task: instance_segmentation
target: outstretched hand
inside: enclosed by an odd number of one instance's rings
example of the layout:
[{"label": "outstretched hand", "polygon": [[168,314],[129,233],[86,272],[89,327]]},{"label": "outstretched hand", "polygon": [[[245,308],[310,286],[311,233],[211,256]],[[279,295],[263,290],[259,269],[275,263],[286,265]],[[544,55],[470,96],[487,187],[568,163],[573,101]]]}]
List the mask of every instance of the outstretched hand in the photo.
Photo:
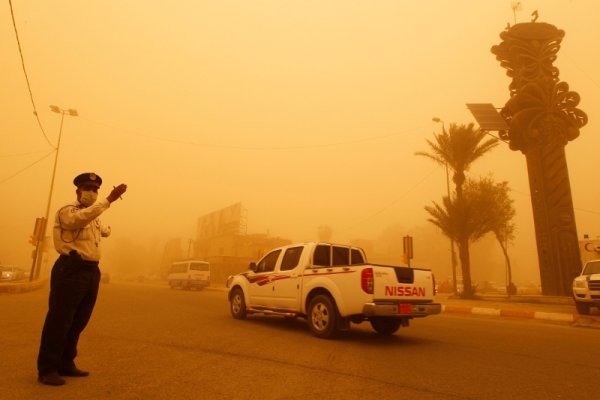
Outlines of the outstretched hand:
[{"label": "outstretched hand", "polygon": [[125,193],[127,189],[127,185],[125,184],[121,184],[115,187],[114,187],[110,194],[107,196],[107,200],[111,203],[115,201],[121,197],[121,195]]}]

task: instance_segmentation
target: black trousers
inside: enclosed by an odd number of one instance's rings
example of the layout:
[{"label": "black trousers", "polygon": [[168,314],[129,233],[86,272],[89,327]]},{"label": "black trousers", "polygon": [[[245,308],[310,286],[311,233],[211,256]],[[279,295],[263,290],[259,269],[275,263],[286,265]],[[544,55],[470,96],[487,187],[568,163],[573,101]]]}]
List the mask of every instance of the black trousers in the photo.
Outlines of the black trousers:
[{"label": "black trousers", "polygon": [[74,366],[74,360],[77,354],[77,344],[81,333],[86,326],[91,316],[96,301],[100,279],[100,271],[97,263],[84,261],[76,253],[69,256],[61,255],[54,264],[51,274],[49,302],[49,306],[42,332],[39,352],[37,362],[38,374],[44,375]]}]

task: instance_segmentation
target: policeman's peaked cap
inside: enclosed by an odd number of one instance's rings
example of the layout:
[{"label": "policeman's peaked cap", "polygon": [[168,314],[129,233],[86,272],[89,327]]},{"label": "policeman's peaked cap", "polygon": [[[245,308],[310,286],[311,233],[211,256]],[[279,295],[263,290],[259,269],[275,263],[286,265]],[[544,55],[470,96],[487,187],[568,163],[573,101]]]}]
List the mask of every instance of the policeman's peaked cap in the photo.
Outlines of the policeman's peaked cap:
[{"label": "policeman's peaked cap", "polygon": [[74,178],[73,182],[76,187],[89,186],[94,186],[98,188],[102,185],[102,180],[100,176],[94,173],[83,173]]}]

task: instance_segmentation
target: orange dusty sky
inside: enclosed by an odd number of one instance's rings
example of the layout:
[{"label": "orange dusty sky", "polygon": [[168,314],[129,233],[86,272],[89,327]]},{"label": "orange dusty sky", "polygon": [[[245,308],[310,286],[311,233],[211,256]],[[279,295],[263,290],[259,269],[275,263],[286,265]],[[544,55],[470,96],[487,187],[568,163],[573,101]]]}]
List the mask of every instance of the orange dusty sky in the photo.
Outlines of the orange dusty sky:
[{"label": "orange dusty sky", "polygon": [[[247,233],[267,233],[296,241],[315,240],[319,224],[333,227],[333,241],[342,242],[358,238],[375,239],[391,228],[413,235],[425,227],[433,230],[423,206],[439,201],[446,191],[444,169],[413,153],[428,150],[425,141],[442,128],[431,119],[439,116],[446,124],[475,122],[464,103],[492,103],[500,108],[508,99],[510,81],[489,49],[500,42],[499,33],[516,19],[509,0],[371,0],[284,0],[65,1],[57,2],[12,0],[14,16],[34,102],[44,131],[38,126],[21,62],[9,2],[0,5],[0,86],[0,262],[29,268],[31,248],[28,241],[36,217],[45,216],[61,116],[50,111],[49,105],[77,109],[79,117],[65,117],[51,205],[51,220],[57,207],[74,199],[73,176],[93,170],[105,179],[101,195],[122,181],[130,185],[127,194],[102,217],[113,229],[113,238],[104,243],[107,255],[121,239],[145,246],[178,237],[193,240],[198,217],[240,201],[247,211]],[[580,108],[588,114],[589,123],[566,149],[579,235],[600,236],[599,170],[600,70],[600,2],[593,0],[523,0],[516,22],[528,22],[536,9],[541,20],[566,31],[556,63],[562,80],[582,96]],[[525,157],[502,144],[474,165],[468,176],[475,178],[492,173],[495,180],[508,180],[517,211],[517,239],[511,248],[516,280],[539,280]],[[425,260],[429,244],[415,237],[415,261]],[[501,253],[496,249],[489,257],[502,264]],[[433,240],[448,243],[438,232]]]}]

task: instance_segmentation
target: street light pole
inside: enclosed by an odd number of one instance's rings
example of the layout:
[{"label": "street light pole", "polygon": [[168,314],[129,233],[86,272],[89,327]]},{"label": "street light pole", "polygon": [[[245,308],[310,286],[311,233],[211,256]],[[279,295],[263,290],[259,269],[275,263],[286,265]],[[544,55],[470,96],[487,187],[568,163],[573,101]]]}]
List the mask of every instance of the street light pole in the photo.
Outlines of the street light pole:
[{"label": "street light pole", "polygon": [[35,253],[34,262],[31,275],[35,278],[39,277],[43,251],[46,246],[46,236],[45,234],[50,211],[52,197],[55,178],[60,147],[62,135],[62,131],[65,114],[75,117],[79,115],[76,109],[62,109],[57,106],[51,105],[50,107],[51,111],[61,114],[61,118],[58,138],[54,163],[48,199],[45,217],[41,231],[42,235],[41,243],[37,247]]},{"label": "street light pole", "polygon": [[[450,237],[451,262],[453,278],[453,290],[455,295],[459,295],[458,294],[456,267],[456,258],[454,241],[452,237]],[[446,182],[448,199],[451,200],[450,194],[449,175],[449,168],[447,160],[445,160]],[[434,117],[431,121],[442,124],[442,132],[445,133],[445,128],[444,121],[438,117]]]}]

